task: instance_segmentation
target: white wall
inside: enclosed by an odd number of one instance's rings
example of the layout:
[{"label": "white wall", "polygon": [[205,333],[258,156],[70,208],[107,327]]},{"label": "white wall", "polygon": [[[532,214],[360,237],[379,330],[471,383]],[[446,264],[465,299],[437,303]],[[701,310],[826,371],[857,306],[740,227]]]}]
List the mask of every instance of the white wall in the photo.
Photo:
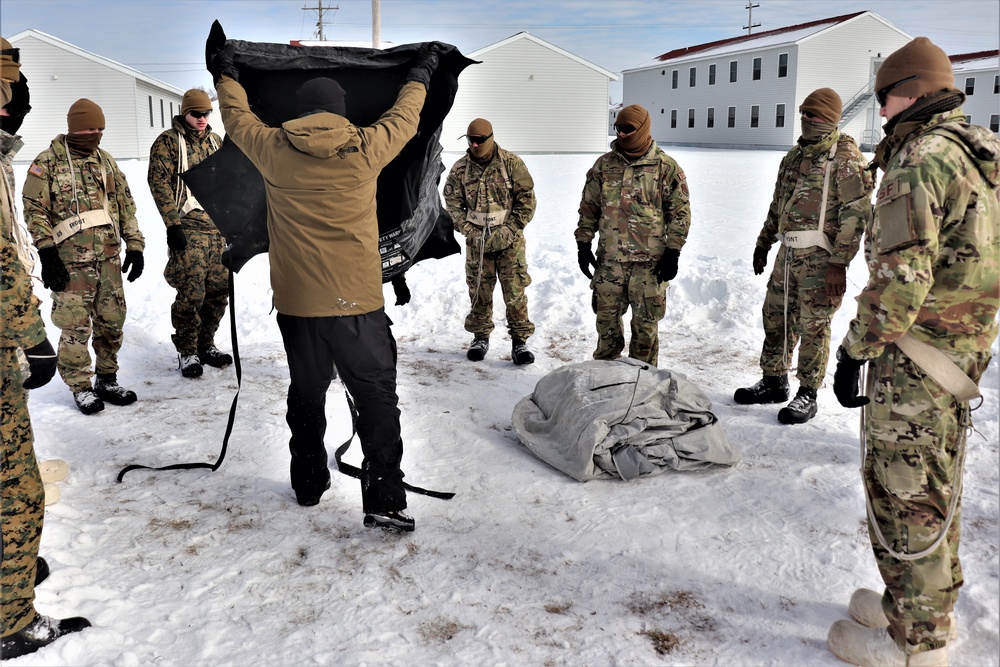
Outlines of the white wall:
[{"label": "white wall", "polygon": [[974,79],[973,95],[968,95],[962,106],[963,111],[970,116],[973,124],[989,128],[992,116],[1000,116],[1000,94],[994,92],[997,79],[1000,74],[1000,68],[993,67],[981,69],[956,70],[956,88],[967,93],[967,79]]}]

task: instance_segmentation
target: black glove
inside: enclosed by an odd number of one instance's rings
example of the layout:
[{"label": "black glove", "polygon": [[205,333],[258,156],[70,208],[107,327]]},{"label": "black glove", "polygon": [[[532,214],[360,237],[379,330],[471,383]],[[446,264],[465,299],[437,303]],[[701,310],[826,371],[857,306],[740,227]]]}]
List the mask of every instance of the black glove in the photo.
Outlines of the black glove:
[{"label": "black glove", "polygon": [[755,275],[761,275],[764,271],[767,265],[767,260],[768,250],[759,246],[754,249],[752,262],[753,270]]},{"label": "black glove", "polygon": [[590,268],[591,266],[596,269],[597,265],[596,259],[592,251],[589,243],[578,242],[578,263],[581,270],[588,279],[593,279],[593,274]]},{"label": "black glove", "polygon": [[65,290],[69,280],[69,275],[59,255],[58,247],[52,246],[42,249],[38,252],[42,265],[42,282],[45,287],[55,292],[61,292]]},{"label": "black glove", "polygon": [[680,251],[672,249],[665,249],[655,268],[655,274],[659,282],[668,282],[676,276],[678,269],[678,263]]},{"label": "black glove", "polygon": [[167,241],[168,248],[173,251],[183,251],[187,246],[187,241],[183,231],[180,225],[166,227]]},{"label": "black glove", "polygon": [[871,401],[868,397],[860,396],[860,370],[867,360],[857,360],[849,356],[844,347],[839,347],[836,355],[837,363],[834,378],[834,392],[840,404],[848,408],[856,408],[864,406]]},{"label": "black glove", "polygon": [[51,380],[55,372],[57,363],[57,356],[47,337],[43,342],[29,349],[24,351],[30,370],[30,375],[23,383],[24,389],[35,389],[45,385]]},{"label": "black glove", "polygon": [[392,279],[391,282],[396,298],[395,305],[400,306],[404,305],[410,302],[411,298],[411,294],[409,290],[404,276],[400,275]]},{"label": "black glove", "polygon": [[29,91],[26,78],[21,72],[18,80],[10,84],[11,99],[4,107],[9,115],[0,116],[0,129],[14,136],[20,128],[26,115],[31,109]]},{"label": "black glove", "polygon": [[429,88],[429,84],[432,76],[439,63],[439,57],[432,48],[428,46],[424,46],[419,50],[414,63],[406,77],[406,81],[418,81],[424,84],[425,88]]},{"label": "black glove", "polygon": [[224,73],[234,80],[238,80],[238,72],[234,64],[235,51],[233,45],[229,44],[221,24],[216,19],[212,25],[209,36],[206,41],[206,49],[205,53],[207,70],[213,77],[214,84],[218,85]]},{"label": "black glove", "polygon": [[139,250],[126,250],[125,258],[122,264],[122,274],[128,272],[127,281],[132,282],[141,276],[144,268],[144,259],[143,252]]}]

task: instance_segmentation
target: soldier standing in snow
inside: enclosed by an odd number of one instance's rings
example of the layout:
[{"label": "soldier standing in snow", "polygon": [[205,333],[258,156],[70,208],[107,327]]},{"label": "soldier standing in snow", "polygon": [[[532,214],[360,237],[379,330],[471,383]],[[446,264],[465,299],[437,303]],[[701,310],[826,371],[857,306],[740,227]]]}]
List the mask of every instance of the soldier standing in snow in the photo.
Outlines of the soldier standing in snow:
[{"label": "soldier standing in snow", "polygon": [[357,430],[364,454],[361,475],[364,526],[412,532],[415,521],[404,512],[406,500],[400,465],[403,454],[396,383],[396,347],[384,307],[375,200],[378,175],[416,133],[429,82],[439,60],[435,52],[424,51],[409,72],[393,106],[371,126],[357,127],[346,118],[346,93],[335,80],[320,77],[309,80],[296,91],[297,118],[271,128],[251,112],[245,89],[239,84],[233,49],[216,21],[206,43],[206,64],[215,82],[227,136],[245,153],[264,177],[268,205],[269,255],[274,305],[289,364],[290,380],[286,420],[290,427],[291,481],[299,505],[317,505],[331,481],[324,441],[326,392],[336,372],[355,401],[358,415]]},{"label": "soldier standing in snow", "polygon": [[221,368],[232,364],[232,356],[217,349],[214,339],[227,306],[229,271],[221,262],[225,241],[214,223],[181,180],[180,175],[205,159],[221,147],[221,139],[207,123],[212,108],[208,94],[199,89],[191,89],[184,94],[179,115],[172,119],[172,128],[161,133],[151,147],[147,178],[155,203],[166,225],[168,260],[164,273],[167,283],[178,292],[171,308],[171,321],[175,331],[171,337],[178,354],[180,371],[184,377],[194,378],[202,376],[204,365]]},{"label": "soldier standing in snow", "polygon": [[[978,383],[990,360],[1000,298],[1000,142],[990,130],[970,124],[959,107],[966,97],[956,88],[949,56],[927,39],[920,36],[890,55],[876,74],[876,88],[882,116],[888,120],[875,160],[884,171],[876,201],[874,221],[866,247],[870,276],[868,284],[858,297],[858,310],[839,349],[833,389],[844,407],[863,407],[865,456],[862,470],[872,548],[885,585],[884,593],[859,588],[852,597],[848,611],[856,621],[838,620],[829,630],[828,645],[837,656],[853,664],[927,666],[948,664],[947,644],[955,635],[953,611],[963,579],[959,557],[960,505],[966,433],[971,429],[969,399],[978,395]],[[858,396],[861,367],[869,362],[864,398]]]},{"label": "soldier standing in snow", "polygon": [[[27,403],[27,390],[43,386],[53,377],[56,369],[55,352],[48,340],[25,262],[30,266],[30,243],[15,218],[15,183],[11,163],[22,142],[16,133],[30,107],[26,79],[20,72],[19,51],[4,38],[0,38],[0,241],[0,426],[2,449],[2,476],[0,480],[2,515],[2,564],[0,568],[0,655],[7,660],[33,652],[66,634],[84,629],[91,624],[84,618],[54,619],[37,613],[34,607],[34,587],[48,576],[48,565],[38,556],[43,520],[45,496],[33,445],[33,435]],[[31,372],[27,380],[23,379],[16,352],[23,349]]]},{"label": "soldier standing in snow", "polygon": [[535,357],[527,348],[526,341],[534,332],[535,326],[528,318],[526,289],[531,282],[525,254],[524,228],[533,217],[536,205],[533,180],[521,158],[495,144],[492,125],[486,119],[477,118],[469,124],[466,137],[470,146],[465,155],[454,164],[444,185],[444,199],[457,231],[466,236],[466,278],[472,305],[464,327],[475,336],[466,356],[473,361],[483,360],[489,348],[489,337],[494,328],[492,320],[494,287],[499,280],[505,304],[509,331],[512,341],[512,360],[516,365],[531,364]]},{"label": "soldier standing in snow", "polygon": [[[660,149],[650,135],[650,118],[647,110],[639,105],[629,105],[619,113],[615,127],[618,138],[611,143],[612,150],[600,157],[588,172],[580,206],[578,227],[575,233],[580,269],[591,282],[598,340],[593,358],[612,360],[619,356],[625,345],[622,317],[628,308],[632,309],[629,357],[658,365],[658,323],[665,316],[667,283],[676,276],[679,257],[690,227],[689,193],[684,173],[675,161]],[[599,235],[596,258],[590,247],[594,235]]]},{"label": "soldier standing in snow", "polygon": [[[117,383],[117,354],[122,345],[126,306],[121,274],[127,272],[130,283],[142,275],[144,241],[135,216],[136,207],[125,177],[110,154],[98,147],[106,124],[102,109],[89,99],[80,99],[71,106],[67,116],[68,132],[54,138],[49,148],[38,155],[30,166],[22,193],[25,219],[41,260],[43,284],[53,291],[52,322],[63,331],[58,346],[58,371],[73,393],[77,407],[88,416],[104,409],[104,404],[127,405],[136,401],[136,394]],[[87,346],[91,339],[96,356],[96,381],[91,387],[91,361]],[[126,246],[124,263],[119,257],[123,240]]]},{"label": "soldier standing in snow", "polygon": [[860,239],[871,218],[872,175],[867,171],[867,163],[853,139],[837,130],[843,108],[840,96],[830,88],[821,88],[808,95],[800,107],[802,136],[781,162],[773,199],[753,254],[753,272],[760,276],[766,267],[768,251],[777,239],[782,243],[770,276],[762,312],[765,335],[760,361],[763,378],[751,387],[737,389],[733,399],[740,404],[776,403],[788,400],[789,388],[787,375],[795,345],[799,344],[797,376],[801,384],[794,399],[777,413],[779,422],[786,424],[804,423],[817,414],[817,392],[825,376],[830,353],[831,321],[841,304],[846,287],[846,269],[860,247]]}]

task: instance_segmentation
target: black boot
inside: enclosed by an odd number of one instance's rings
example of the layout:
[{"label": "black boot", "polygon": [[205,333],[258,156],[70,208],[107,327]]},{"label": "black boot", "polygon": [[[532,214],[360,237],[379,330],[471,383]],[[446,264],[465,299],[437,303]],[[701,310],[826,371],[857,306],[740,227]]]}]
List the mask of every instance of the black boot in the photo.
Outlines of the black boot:
[{"label": "black boot", "polygon": [[84,415],[89,415],[94,414],[103,410],[105,406],[103,401],[97,396],[93,389],[87,388],[74,393],[74,399],[77,406]]},{"label": "black boot", "polygon": [[94,391],[98,398],[107,403],[120,406],[129,405],[135,402],[137,399],[135,392],[126,389],[120,386],[117,382],[116,373],[98,373],[95,380]]},{"label": "black boot", "polygon": [[222,368],[232,364],[233,360],[232,356],[219,350],[215,345],[210,345],[200,350],[198,354],[199,359],[202,364],[218,368]]},{"label": "black boot", "polygon": [[512,339],[512,360],[515,365],[524,365],[533,363],[535,359],[534,355],[527,347],[524,341],[517,339]]},{"label": "black boot", "polygon": [[197,354],[179,354],[179,367],[183,377],[190,378],[194,378],[201,377],[203,373],[203,367]]},{"label": "black boot", "polygon": [[778,414],[778,421],[783,424],[798,424],[805,423],[816,415],[818,408],[816,400],[817,396],[817,389],[805,387],[800,387],[796,395],[788,405],[780,410]]},{"label": "black boot", "polygon": [[38,614],[33,621],[16,633],[2,638],[2,648],[0,652],[5,660],[16,658],[28,654],[33,653],[39,649],[50,644],[59,638],[67,634],[77,632],[92,625],[86,618],[76,617],[64,619],[55,619]]},{"label": "black boot", "polygon": [[739,404],[761,404],[783,402],[788,400],[789,390],[787,376],[765,376],[751,387],[737,389],[734,395],[735,402]]},{"label": "black boot", "polygon": [[467,358],[472,361],[480,361],[484,359],[489,348],[489,338],[476,337],[470,346],[467,352]]}]

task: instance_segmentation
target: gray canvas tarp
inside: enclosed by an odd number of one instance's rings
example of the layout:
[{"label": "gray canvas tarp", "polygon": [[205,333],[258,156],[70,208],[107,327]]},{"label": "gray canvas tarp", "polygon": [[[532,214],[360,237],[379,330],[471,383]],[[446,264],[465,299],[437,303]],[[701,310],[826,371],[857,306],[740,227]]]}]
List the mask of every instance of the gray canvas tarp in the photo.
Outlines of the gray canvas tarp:
[{"label": "gray canvas tarp", "polygon": [[708,399],[697,386],[678,373],[628,358],[613,361],[589,361],[565,366],[548,374],[537,383],[533,394],[517,402],[512,417],[513,427],[520,440],[539,458],[580,481],[602,478],[617,478],[628,480],[669,470],[696,470],[717,464],[732,465],[741,460],[741,453],[728,441]]}]

